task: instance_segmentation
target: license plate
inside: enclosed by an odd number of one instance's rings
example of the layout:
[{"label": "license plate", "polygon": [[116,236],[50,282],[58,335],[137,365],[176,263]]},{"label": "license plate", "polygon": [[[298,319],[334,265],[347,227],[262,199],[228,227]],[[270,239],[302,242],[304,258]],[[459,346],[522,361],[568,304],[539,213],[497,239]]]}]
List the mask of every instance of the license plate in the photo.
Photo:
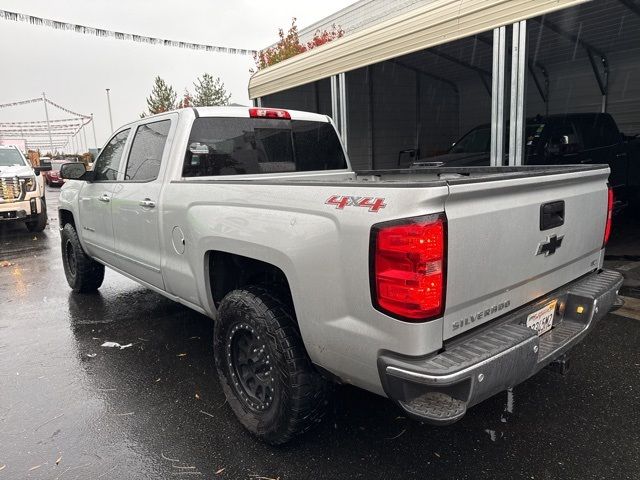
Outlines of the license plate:
[{"label": "license plate", "polygon": [[553,301],[553,302],[539,310],[527,316],[526,326],[537,331],[538,337],[552,328],[555,310],[557,301]]}]

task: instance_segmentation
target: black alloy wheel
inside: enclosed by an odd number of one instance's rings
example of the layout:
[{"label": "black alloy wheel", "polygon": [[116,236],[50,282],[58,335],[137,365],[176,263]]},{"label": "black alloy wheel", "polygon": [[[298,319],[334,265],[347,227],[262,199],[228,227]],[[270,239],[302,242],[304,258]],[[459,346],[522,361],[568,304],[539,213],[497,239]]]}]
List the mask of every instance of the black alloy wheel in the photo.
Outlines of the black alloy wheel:
[{"label": "black alloy wheel", "polygon": [[244,402],[246,406],[255,411],[263,411],[269,408],[273,402],[275,385],[272,358],[264,337],[260,337],[253,327],[245,323],[240,323],[233,327],[229,333],[226,344],[226,352],[227,358],[230,363],[230,369],[233,382],[232,387],[239,398]]}]

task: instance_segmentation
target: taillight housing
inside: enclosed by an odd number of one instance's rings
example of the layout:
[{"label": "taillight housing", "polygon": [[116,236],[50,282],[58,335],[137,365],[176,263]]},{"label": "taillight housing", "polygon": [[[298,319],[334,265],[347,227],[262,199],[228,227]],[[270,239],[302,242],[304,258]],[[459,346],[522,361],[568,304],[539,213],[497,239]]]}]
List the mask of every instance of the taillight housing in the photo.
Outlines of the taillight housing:
[{"label": "taillight housing", "polygon": [[611,232],[612,225],[613,209],[615,199],[613,190],[610,186],[608,189],[608,198],[607,213],[606,222],[603,241],[603,248],[605,247],[609,240]]},{"label": "taillight housing", "polygon": [[259,107],[259,108],[249,108],[249,114],[251,118],[258,118],[277,119],[292,120],[289,112],[282,109],[264,108]]},{"label": "taillight housing", "polygon": [[406,321],[419,322],[430,320],[441,316],[445,307],[446,241],[446,216],[442,213],[377,224],[372,227],[371,233],[370,268],[372,301],[375,308],[395,318]]}]

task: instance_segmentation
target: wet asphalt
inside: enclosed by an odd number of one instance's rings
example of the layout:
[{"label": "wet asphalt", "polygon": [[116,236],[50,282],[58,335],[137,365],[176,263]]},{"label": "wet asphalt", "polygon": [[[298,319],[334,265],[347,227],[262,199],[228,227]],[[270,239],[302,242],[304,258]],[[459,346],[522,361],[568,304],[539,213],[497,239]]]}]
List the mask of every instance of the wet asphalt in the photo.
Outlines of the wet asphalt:
[{"label": "wet asphalt", "polygon": [[[546,370],[509,392],[502,393],[471,409],[463,420],[449,427],[431,427],[406,419],[398,408],[386,399],[349,387],[338,387],[329,415],[319,427],[284,447],[274,448],[254,440],[235,419],[218,384],[213,365],[211,320],[144,288],[110,270],[98,295],[75,295],[68,289],[60,259],[56,205],[58,190],[48,190],[50,225],[43,234],[29,234],[23,226],[0,226],[0,479],[246,479],[505,478],[543,479],[640,478],[640,317],[609,315],[574,352],[571,371],[565,376]],[[617,264],[640,274],[640,258],[622,254]],[[106,340],[132,346],[123,349],[100,347]],[[637,287],[626,288],[625,295],[640,297]]]}]

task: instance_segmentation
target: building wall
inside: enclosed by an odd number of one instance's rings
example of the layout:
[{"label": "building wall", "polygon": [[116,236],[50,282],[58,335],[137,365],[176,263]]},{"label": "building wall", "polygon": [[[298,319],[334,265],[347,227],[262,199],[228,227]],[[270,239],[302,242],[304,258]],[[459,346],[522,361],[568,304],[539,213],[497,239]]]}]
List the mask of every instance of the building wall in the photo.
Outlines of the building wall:
[{"label": "building wall", "polygon": [[419,142],[420,158],[426,158],[444,153],[448,150],[452,142],[460,136],[460,94],[449,85],[420,74],[420,113]]},{"label": "building wall", "polygon": [[[400,60],[411,68],[387,61],[346,74],[347,82],[349,152],[354,168],[397,168],[400,150],[419,148],[421,159],[445,152],[454,142],[471,129],[490,122],[491,110],[491,97],[475,71],[460,65],[455,70],[450,63],[434,64],[433,58],[410,54]],[[600,112],[602,98],[590,64],[581,50],[574,49],[575,61],[560,61],[562,55],[566,59],[567,42],[543,30],[544,35],[536,37],[536,58],[541,58],[550,74],[549,114]],[[633,32],[613,36],[610,41],[626,41],[624,49],[611,49],[608,58],[610,68],[608,109],[618,124],[621,131],[629,135],[640,134],[640,46],[633,42]],[[315,111],[331,114],[330,80],[325,80],[270,96],[263,100],[266,105]],[[346,18],[352,13],[364,22],[374,19],[380,21],[399,12],[385,9],[394,2],[363,0],[351,6],[356,8],[375,7],[383,10],[356,14],[350,6],[335,15]],[[526,116],[545,115],[545,106],[529,74]],[[460,42],[447,52],[468,61],[464,42]],[[592,28],[584,33],[586,38],[599,38],[599,44],[604,44],[598,30]],[[457,90],[445,82],[436,80],[429,73],[455,82]],[[508,102],[510,73],[507,68],[505,95]],[[418,2],[407,1],[402,4],[414,8]],[[509,118],[508,105],[505,105],[505,121]],[[371,82],[373,100],[371,104],[369,86]],[[534,46],[530,38],[530,55]],[[438,49],[447,51],[446,45]],[[480,65],[484,70],[491,67]],[[355,16],[351,24],[355,27]]]},{"label": "building wall", "polygon": [[331,94],[330,79],[326,78],[315,82],[272,94],[262,98],[262,107],[284,108],[306,111],[327,115],[331,115]]},{"label": "building wall", "polygon": [[369,87],[370,69],[365,68],[346,73],[347,84],[348,136],[348,145],[349,157],[353,168],[357,170],[370,169],[372,140],[370,118]]},{"label": "building wall", "polygon": [[374,141],[373,153],[374,157],[373,161],[375,169],[398,168],[398,155],[401,150],[416,148],[416,116],[417,112],[416,95],[416,76],[414,72],[391,62],[382,62],[372,66],[373,96],[373,129]]},{"label": "building wall", "polygon": [[491,119],[491,97],[480,80],[477,74],[473,73],[469,78],[464,79],[457,83],[460,93],[460,121],[458,138],[465,134],[470,130],[477,126],[490,123]]},{"label": "building wall", "polygon": [[[560,64],[546,65],[550,78],[549,114],[571,113],[596,112],[601,111],[601,94],[588,59],[581,57],[573,61]],[[640,64],[640,48],[620,53],[615,53],[608,56],[610,69],[609,80],[609,95],[607,111],[613,116],[622,132],[629,135],[640,134]],[[532,117],[538,114],[545,115],[545,106],[530,75],[529,77],[527,99],[527,116]]]},{"label": "building wall", "polygon": [[317,81],[316,83],[318,95],[318,108],[316,112],[322,114],[332,116],[331,84],[329,77],[328,78]]},{"label": "building wall", "polygon": [[315,112],[317,109],[316,86],[314,82],[291,89],[275,93],[262,98],[262,106],[267,107],[285,108],[295,110],[299,110]]},{"label": "building wall", "polygon": [[[449,85],[391,62],[381,64],[347,73],[348,121],[348,148],[351,161],[355,169],[384,168],[397,168],[400,150],[419,148],[421,158],[444,153],[460,135],[460,95]],[[369,104],[369,78],[373,83],[373,105]],[[404,156],[402,166],[407,166],[410,159]]]}]

